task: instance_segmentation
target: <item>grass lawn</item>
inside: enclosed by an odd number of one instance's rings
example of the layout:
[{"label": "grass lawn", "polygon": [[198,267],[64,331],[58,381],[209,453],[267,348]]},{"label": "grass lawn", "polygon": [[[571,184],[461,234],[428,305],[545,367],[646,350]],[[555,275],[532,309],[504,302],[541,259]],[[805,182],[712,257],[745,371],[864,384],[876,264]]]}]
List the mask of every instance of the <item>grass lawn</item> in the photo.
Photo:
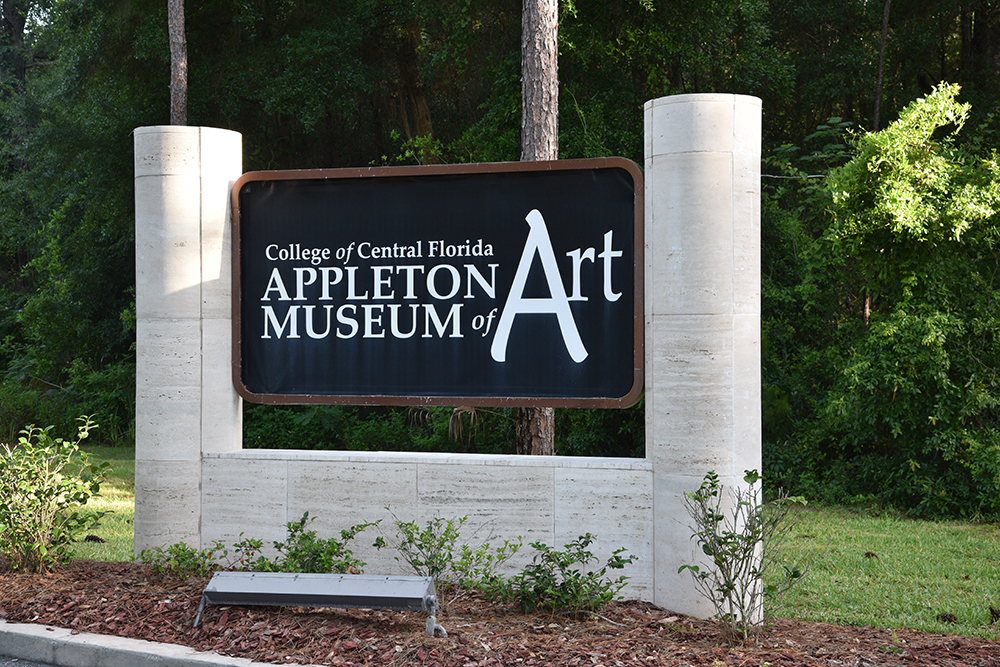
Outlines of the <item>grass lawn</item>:
[{"label": "grass lawn", "polygon": [[[1000,525],[915,521],[891,513],[857,512],[836,508],[811,508],[798,511],[799,523],[792,532],[785,551],[789,562],[812,561],[813,566],[805,578],[768,609],[771,616],[848,625],[908,628],[933,632],[974,635],[995,640],[1000,639],[1000,623],[991,624],[989,606],[1000,609]],[[77,557],[105,560],[131,560],[133,549],[134,485],[134,448],[89,447],[84,449],[97,461],[107,461],[113,466],[99,498],[92,501],[95,509],[111,512],[93,533],[106,541],[102,543],[85,542],[78,545]],[[952,624],[937,619],[944,613],[956,617]]]},{"label": "grass lawn", "polygon": [[[891,628],[908,628],[933,632],[973,635],[1000,640],[1000,623],[991,624],[990,606],[1000,610],[1000,525],[918,521],[890,513],[856,512],[835,508],[800,510],[801,521],[791,534],[785,552],[791,562],[813,561],[812,569],[803,580],[784,595],[769,611],[773,616],[848,625],[868,625]],[[940,621],[938,617],[955,618],[954,622]]]},{"label": "grass lawn", "polygon": [[126,561],[132,559],[134,539],[134,497],[135,449],[130,447],[112,447],[84,446],[85,450],[96,464],[106,460],[111,467],[101,489],[100,497],[89,501],[87,508],[108,513],[103,518],[100,526],[89,533],[106,540],[102,542],[81,542],[74,548],[77,558],[111,561]]}]

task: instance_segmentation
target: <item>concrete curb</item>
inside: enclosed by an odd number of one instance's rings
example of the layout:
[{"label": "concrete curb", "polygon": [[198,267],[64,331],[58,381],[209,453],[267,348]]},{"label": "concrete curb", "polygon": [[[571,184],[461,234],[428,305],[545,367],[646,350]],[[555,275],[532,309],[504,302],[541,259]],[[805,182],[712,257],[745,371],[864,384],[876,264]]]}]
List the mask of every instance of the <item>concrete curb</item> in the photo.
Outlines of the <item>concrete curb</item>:
[{"label": "concrete curb", "polygon": [[270,663],[255,662],[248,659],[225,656],[210,652],[199,652],[188,647],[113,636],[84,633],[75,634],[68,629],[42,625],[11,623],[0,620],[0,654],[18,659],[52,664],[62,667],[275,667]]}]

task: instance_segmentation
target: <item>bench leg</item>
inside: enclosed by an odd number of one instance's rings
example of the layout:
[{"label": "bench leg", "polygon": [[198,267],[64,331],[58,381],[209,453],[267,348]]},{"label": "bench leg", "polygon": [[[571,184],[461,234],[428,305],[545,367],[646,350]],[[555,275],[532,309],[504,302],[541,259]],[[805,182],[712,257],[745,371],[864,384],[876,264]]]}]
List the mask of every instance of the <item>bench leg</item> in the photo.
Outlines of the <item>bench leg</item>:
[{"label": "bench leg", "polygon": [[205,595],[203,595],[198,609],[194,623],[194,627],[198,626],[202,613],[206,605],[206,599]]},{"label": "bench leg", "polygon": [[434,637],[437,631],[441,637],[446,638],[447,634],[446,630],[439,624],[437,624],[435,616],[432,614],[428,616],[426,624],[426,632],[428,636]]}]

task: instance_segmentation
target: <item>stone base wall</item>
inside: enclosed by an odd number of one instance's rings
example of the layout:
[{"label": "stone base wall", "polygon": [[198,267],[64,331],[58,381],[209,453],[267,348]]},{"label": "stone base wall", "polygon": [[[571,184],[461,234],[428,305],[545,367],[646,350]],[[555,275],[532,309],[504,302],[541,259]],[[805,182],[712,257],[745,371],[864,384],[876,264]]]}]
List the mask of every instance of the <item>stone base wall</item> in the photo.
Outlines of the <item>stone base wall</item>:
[{"label": "stone base wall", "polygon": [[628,597],[650,600],[653,591],[652,472],[646,460],[441,454],[346,452],[315,452],[280,450],[247,450],[237,453],[205,454],[202,465],[202,546],[218,540],[231,545],[241,533],[263,539],[266,545],[285,538],[285,523],[300,519],[305,511],[316,520],[309,525],[321,535],[333,536],[359,522],[382,520],[380,526],[360,533],[351,546],[356,556],[367,563],[366,573],[413,574],[393,558],[397,553],[391,549],[375,550],[371,545],[379,534],[390,542],[395,535],[394,518],[424,525],[430,520],[468,518],[462,529],[463,541],[474,547],[486,542],[496,545],[519,536],[524,540],[521,552],[509,565],[520,570],[535,552],[528,544],[538,541],[560,549],[588,531],[596,538],[590,549],[603,562],[620,546],[638,559],[622,573],[629,577]]}]

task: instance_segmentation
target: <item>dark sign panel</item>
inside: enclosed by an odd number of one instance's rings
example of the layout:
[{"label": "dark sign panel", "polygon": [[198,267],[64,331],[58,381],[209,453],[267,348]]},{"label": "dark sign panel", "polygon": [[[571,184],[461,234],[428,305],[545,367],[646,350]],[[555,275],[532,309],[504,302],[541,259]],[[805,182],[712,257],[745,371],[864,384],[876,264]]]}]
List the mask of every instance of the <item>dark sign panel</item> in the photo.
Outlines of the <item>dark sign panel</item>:
[{"label": "dark sign panel", "polygon": [[627,406],[638,400],[642,389],[642,175],[634,162],[612,159],[426,167],[247,173],[234,185],[234,378],[240,394],[252,402],[300,403]]}]

